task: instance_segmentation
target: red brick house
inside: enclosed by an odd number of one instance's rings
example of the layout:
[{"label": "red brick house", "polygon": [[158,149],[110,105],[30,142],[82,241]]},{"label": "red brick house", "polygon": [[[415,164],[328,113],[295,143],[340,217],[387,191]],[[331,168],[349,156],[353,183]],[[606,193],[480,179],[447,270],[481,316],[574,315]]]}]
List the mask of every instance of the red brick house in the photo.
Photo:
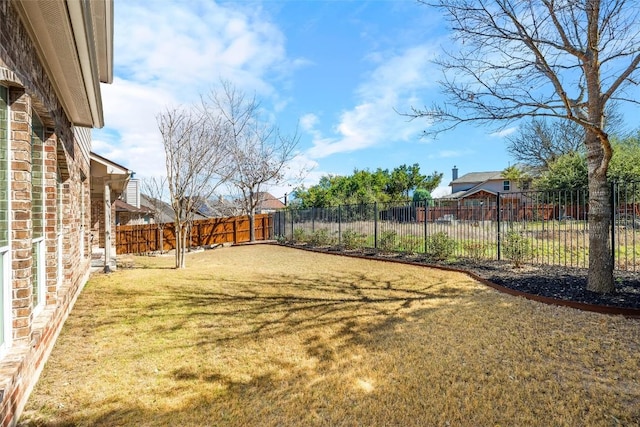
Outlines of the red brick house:
[{"label": "red brick house", "polygon": [[65,1],[0,0],[0,146],[0,426],[14,425],[37,379],[67,316],[88,278],[90,270],[90,243],[88,229],[90,222],[90,166],[91,128],[104,126],[100,83],[111,83],[113,76],[113,0]]}]

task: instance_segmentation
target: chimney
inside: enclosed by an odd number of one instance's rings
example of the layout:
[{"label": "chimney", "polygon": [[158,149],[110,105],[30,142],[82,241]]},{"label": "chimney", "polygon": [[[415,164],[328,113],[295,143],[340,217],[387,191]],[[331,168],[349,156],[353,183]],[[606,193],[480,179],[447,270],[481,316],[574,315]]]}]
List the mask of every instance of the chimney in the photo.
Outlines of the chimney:
[{"label": "chimney", "polygon": [[452,170],[452,181],[454,181],[458,179],[458,170],[457,166],[454,165],[453,169]]}]

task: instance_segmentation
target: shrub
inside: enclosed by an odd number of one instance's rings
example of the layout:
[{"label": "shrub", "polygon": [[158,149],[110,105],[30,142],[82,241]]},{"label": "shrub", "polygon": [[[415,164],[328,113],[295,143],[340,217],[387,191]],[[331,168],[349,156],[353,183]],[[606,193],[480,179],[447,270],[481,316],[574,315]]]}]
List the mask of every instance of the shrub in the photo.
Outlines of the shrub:
[{"label": "shrub", "polygon": [[394,251],[396,248],[397,231],[393,230],[387,230],[382,232],[379,238],[378,246],[380,250],[388,252]]},{"label": "shrub", "polygon": [[531,245],[529,239],[523,236],[520,232],[513,230],[507,232],[502,241],[502,253],[506,259],[510,260],[514,265],[516,267],[521,267],[523,263],[531,257],[532,253]]},{"label": "shrub", "polygon": [[294,242],[298,242],[298,243],[302,242],[306,242],[308,238],[307,234],[305,230],[301,228],[295,228],[293,234],[293,238]]},{"label": "shrub", "polygon": [[451,256],[454,252],[456,244],[455,240],[449,237],[447,233],[441,231],[427,237],[427,245],[426,243],[427,254],[432,258],[436,260],[444,260]]},{"label": "shrub", "polygon": [[360,248],[364,246],[366,240],[366,236],[353,230],[347,230],[342,233],[342,244],[344,248],[349,250],[356,249]]},{"label": "shrub", "polygon": [[420,252],[424,247],[424,241],[422,238],[415,236],[404,236],[401,240],[401,245],[404,252],[410,253],[414,254]]},{"label": "shrub", "polygon": [[309,238],[309,243],[314,246],[325,246],[330,244],[332,239],[329,235],[329,231],[326,229],[318,229],[313,232]]},{"label": "shrub", "polygon": [[485,259],[488,249],[488,244],[483,242],[473,241],[468,241],[463,244],[463,247],[468,257],[473,261],[478,262]]}]

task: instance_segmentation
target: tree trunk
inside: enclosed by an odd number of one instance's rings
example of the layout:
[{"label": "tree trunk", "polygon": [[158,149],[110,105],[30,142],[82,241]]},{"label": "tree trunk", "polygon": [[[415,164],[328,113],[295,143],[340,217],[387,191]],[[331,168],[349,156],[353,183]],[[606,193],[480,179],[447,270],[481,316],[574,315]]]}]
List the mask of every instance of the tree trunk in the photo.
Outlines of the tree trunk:
[{"label": "tree trunk", "polygon": [[164,247],[163,232],[164,226],[160,227],[159,228],[159,246],[160,254],[163,254],[164,252]]},{"label": "tree trunk", "polygon": [[181,268],[183,254],[182,247],[183,249],[182,241],[182,237],[183,233],[182,230],[182,226],[179,222],[175,222],[176,247],[175,248],[175,268]]},{"label": "tree trunk", "polygon": [[186,267],[186,262],[185,262],[187,246],[187,238],[190,233],[186,233],[188,232],[186,231],[190,229],[187,225],[184,230],[182,232],[182,239],[180,253],[180,263],[178,267],[178,268],[183,269]]},{"label": "tree trunk", "polygon": [[255,242],[256,239],[255,234],[255,210],[256,209],[252,208],[249,213],[249,217],[250,237],[250,242]]},{"label": "tree trunk", "polygon": [[610,191],[606,175],[606,168],[601,168],[604,156],[602,146],[597,136],[587,131],[586,140],[589,181],[589,211],[588,215],[589,229],[589,267],[587,289],[599,293],[608,293],[616,291],[613,277],[613,261],[610,243],[611,209]]}]

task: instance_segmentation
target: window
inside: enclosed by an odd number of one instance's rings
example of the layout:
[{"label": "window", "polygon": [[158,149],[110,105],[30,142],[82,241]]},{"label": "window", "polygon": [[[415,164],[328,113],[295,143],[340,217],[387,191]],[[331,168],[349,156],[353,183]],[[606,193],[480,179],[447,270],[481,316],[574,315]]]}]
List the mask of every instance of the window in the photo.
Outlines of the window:
[{"label": "window", "polygon": [[45,261],[44,238],[45,219],[44,214],[44,144],[45,135],[44,126],[34,111],[32,114],[32,127],[31,150],[32,168],[31,173],[32,225],[32,290],[34,314],[40,311],[44,305],[45,297]]},{"label": "window", "polygon": [[503,191],[510,191],[510,181],[508,180],[504,180],[503,183]]},{"label": "window", "polygon": [[10,259],[10,225],[9,218],[10,202],[9,198],[10,166],[9,143],[8,139],[9,131],[8,91],[7,88],[0,86],[0,348],[5,348],[11,335],[11,324],[9,316],[11,312],[10,283],[11,262]]}]

